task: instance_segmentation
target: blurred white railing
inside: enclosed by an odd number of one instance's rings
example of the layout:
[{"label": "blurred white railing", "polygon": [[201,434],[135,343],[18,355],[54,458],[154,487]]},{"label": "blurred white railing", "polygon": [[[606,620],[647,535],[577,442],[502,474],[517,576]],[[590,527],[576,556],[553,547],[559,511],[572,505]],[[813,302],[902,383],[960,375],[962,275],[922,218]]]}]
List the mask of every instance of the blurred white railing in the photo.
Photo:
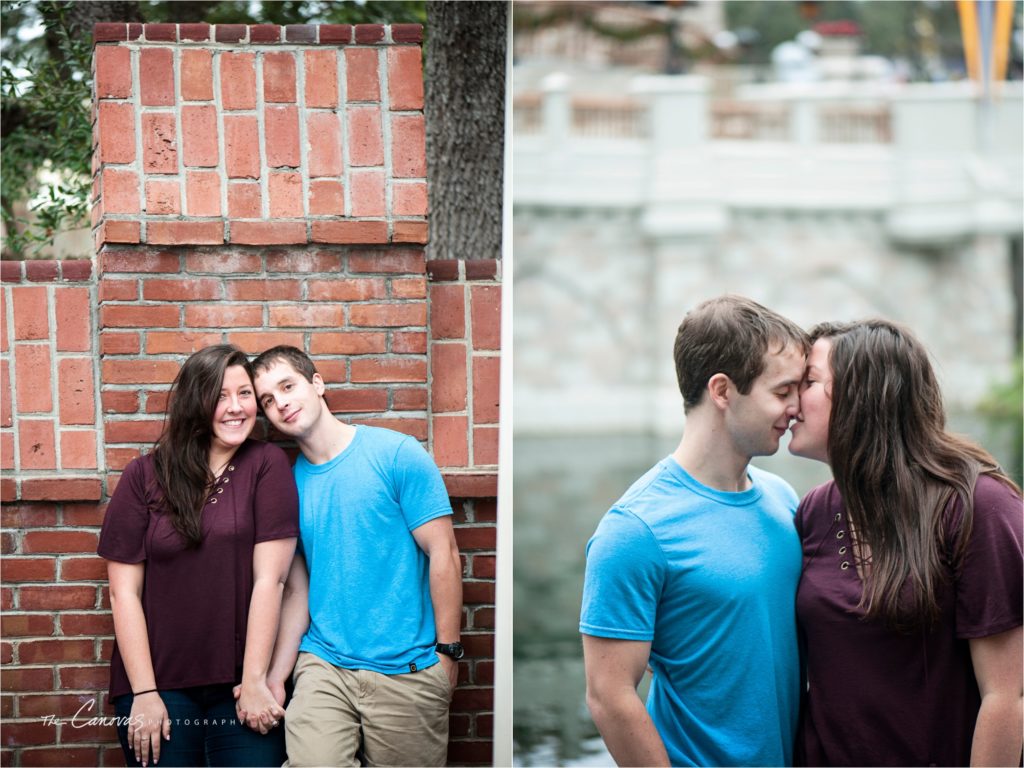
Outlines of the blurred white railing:
[{"label": "blurred white railing", "polygon": [[785,105],[769,105],[730,100],[714,102],[709,105],[711,116],[711,138],[719,139],[785,141],[789,139],[789,112]]},{"label": "blurred white railing", "polygon": [[639,208],[652,236],[720,231],[730,212],[744,208],[874,211],[885,214],[891,237],[924,243],[977,233],[1018,233],[1022,223],[1022,84],[1008,82],[992,102],[984,102],[972,84],[843,84],[742,86],[728,99],[711,99],[707,79],[694,76],[638,76],[616,94],[575,93],[568,77],[554,74],[537,91],[514,96],[515,169],[514,202],[564,207],[596,205]]}]

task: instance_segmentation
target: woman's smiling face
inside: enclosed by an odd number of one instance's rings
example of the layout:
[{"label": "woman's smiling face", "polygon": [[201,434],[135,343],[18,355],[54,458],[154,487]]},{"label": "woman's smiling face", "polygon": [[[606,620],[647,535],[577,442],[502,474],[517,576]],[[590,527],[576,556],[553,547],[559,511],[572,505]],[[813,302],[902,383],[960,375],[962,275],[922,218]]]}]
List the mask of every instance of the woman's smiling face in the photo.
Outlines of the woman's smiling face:
[{"label": "woman's smiling face", "polygon": [[790,452],[795,455],[824,462],[828,462],[828,433],[831,409],[832,375],[829,360],[831,341],[827,338],[819,338],[814,344],[808,356],[806,370],[800,389],[800,410],[796,420],[791,427],[792,438],[789,445]]},{"label": "woman's smiling face", "polygon": [[257,406],[253,385],[244,367],[239,365],[226,368],[212,424],[213,439],[212,446],[215,450],[233,450],[242,444],[249,435],[255,425]]}]

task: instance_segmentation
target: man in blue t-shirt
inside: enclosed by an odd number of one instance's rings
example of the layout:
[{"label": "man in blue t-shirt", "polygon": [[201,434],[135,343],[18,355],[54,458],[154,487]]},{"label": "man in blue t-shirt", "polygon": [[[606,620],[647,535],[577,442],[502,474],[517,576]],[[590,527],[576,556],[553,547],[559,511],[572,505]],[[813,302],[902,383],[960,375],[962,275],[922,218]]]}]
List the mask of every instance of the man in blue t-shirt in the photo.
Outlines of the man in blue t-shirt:
[{"label": "man in blue t-shirt", "polygon": [[[802,554],[793,519],[798,499],[792,487],[776,476],[747,465],[753,456],[774,454],[799,407],[798,390],[804,371],[807,337],[798,326],[753,301],[737,296],[725,296],[704,302],[687,314],[678,331],[673,354],[687,422],[678,448],[635,482],[603,518],[588,545],[581,620],[588,705],[609,750],[619,765],[790,765],[798,711],[800,677],[794,605]],[[648,665],[654,674],[645,708],[636,689]]]},{"label": "man in blue t-shirt", "polygon": [[283,702],[285,681],[294,668],[294,694],[284,716],[288,765],[358,765],[360,756],[369,765],[442,765],[446,762],[449,702],[457,680],[462,603],[461,564],[451,521],[452,508],[439,470],[416,439],[382,428],[349,425],[334,417],[324,399],[324,382],[309,357],[295,347],[279,346],[262,353],[253,363],[258,401],[273,427],[297,442],[302,453],[294,468],[300,503],[300,541],[284,591],[279,634],[266,679],[275,696]]}]

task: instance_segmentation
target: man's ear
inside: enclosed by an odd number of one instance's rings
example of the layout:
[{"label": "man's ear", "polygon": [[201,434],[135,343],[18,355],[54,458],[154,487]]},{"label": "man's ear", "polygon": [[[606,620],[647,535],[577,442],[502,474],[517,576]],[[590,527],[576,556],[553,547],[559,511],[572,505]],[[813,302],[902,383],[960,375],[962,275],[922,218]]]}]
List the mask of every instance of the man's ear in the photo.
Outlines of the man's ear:
[{"label": "man's ear", "polygon": [[715,373],[708,381],[707,387],[709,400],[720,410],[724,410],[729,406],[730,400],[730,389],[732,385],[731,379],[725,373]]},{"label": "man's ear", "polygon": [[323,396],[325,391],[325,383],[320,373],[318,372],[313,374],[312,383],[319,396]]}]

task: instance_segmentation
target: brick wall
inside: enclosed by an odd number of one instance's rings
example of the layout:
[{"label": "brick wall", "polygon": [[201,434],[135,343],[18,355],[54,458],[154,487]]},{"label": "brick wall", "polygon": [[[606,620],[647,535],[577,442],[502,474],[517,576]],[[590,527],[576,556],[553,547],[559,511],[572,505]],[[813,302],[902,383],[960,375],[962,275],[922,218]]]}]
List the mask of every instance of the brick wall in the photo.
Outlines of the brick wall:
[{"label": "brick wall", "polygon": [[3,289],[0,293],[0,468],[5,472],[0,482],[0,501],[81,499],[99,500],[101,491],[98,470],[101,464],[96,426],[98,412],[93,314],[96,292],[92,263],[87,261],[0,262]]},{"label": "brick wall", "polygon": [[99,345],[102,356],[100,375],[107,469],[119,470],[160,435],[168,388],[186,355],[208,344],[231,342],[252,355],[278,344],[292,344],[312,355],[327,384],[326,400],[334,412],[351,421],[397,429],[426,442],[428,435],[427,289],[423,249],[381,250],[350,247],[298,247],[287,249],[248,247],[154,248],[111,246],[102,252],[103,275],[99,283]]},{"label": "brick wall", "polygon": [[419,25],[344,25],[300,26],[244,25],[98,24],[95,31],[94,175],[92,216],[97,250],[105,243],[146,243],[151,245],[421,243],[427,242],[425,134]]},{"label": "brick wall", "polygon": [[498,261],[426,261],[427,217],[418,25],[302,27],[97,24],[93,226],[97,252],[94,261],[5,262],[0,287],[0,497],[3,501],[1,761],[4,765],[121,765],[111,728],[88,720],[108,712],[105,699],[112,631],[103,562],[95,556],[98,528],[121,469],[158,437],[170,383],[187,354],[210,343],[231,342],[254,354],[278,343],[292,343],[311,354],[325,378],[331,411],[352,422],[385,426],[413,435],[432,451],[451,495],[465,578],[464,640],[467,650],[452,708],[450,762],[490,763],[492,739],[500,268]]}]

